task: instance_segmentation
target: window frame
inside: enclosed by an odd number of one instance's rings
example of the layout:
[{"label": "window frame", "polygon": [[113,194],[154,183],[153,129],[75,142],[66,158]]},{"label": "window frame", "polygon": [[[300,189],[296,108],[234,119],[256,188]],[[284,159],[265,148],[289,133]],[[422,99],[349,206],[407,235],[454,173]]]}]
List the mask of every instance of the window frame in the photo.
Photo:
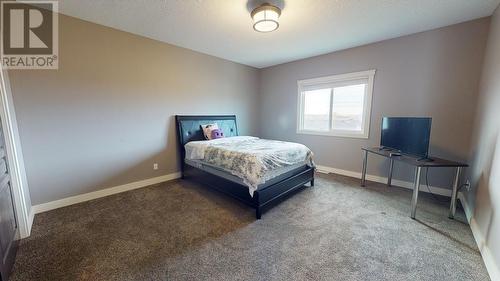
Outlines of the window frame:
[{"label": "window frame", "polygon": [[[376,71],[376,69],[369,70],[315,78],[300,80],[297,81],[298,92],[297,115],[297,134],[319,135],[326,136],[367,139],[369,135],[373,90],[374,78]],[[368,80],[366,89],[363,107],[363,115],[361,127],[362,128],[361,133],[354,132],[349,130],[336,130],[332,128],[333,116],[332,117],[333,101],[333,93],[330,102],[330,127],[329,131],[325,131],[307,130],[303,128],[304,109],[305,97],[304,91],[316,89],[323,89],[329,86],[339,86],[339,84],[344,84],[348,85],[357,80]]]}]

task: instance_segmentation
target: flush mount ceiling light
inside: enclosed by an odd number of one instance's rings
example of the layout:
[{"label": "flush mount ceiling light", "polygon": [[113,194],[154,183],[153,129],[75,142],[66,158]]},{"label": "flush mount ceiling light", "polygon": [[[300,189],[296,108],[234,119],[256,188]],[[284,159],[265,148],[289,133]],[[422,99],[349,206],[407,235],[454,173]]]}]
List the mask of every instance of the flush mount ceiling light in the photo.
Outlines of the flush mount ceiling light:
[{"label": "flush mount ceiling light", "polygon": [[275,30],[280,26],[278,21],[281,11],[278,7],[265,3],[254,9],[251,14],[254,23],[253,27],[256,31],[261,32],[270,32]]}]

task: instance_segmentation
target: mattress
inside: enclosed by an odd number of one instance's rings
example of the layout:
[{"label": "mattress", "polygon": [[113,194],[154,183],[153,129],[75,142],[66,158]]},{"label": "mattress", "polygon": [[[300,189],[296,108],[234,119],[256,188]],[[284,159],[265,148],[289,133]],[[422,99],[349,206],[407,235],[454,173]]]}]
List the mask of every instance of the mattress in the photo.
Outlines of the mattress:
[{"label": "mattress", "polygon": [[248,186],[250,195],[253,196],[253,192],[264,185],[268,185],[269,181],[274,179],[295,169],[308,165],[313,167],[312,154],[311,150],[302,144],[272,140],[267,140],[249,136],[237,136],[233,137],[212,140],[198,141],[194,141],[190,142],[185,145],[185,160],[188,164],[201,169],[205,169],[213,174],[223,172],[231,175],[232,181],[243,182],[244,185]]}]

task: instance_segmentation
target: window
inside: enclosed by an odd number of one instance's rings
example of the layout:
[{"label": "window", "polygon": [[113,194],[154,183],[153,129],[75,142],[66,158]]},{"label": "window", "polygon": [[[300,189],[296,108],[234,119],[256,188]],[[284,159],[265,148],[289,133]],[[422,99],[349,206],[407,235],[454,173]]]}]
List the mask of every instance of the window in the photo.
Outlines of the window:
[{"label": "window", "polygon": [[365,71],[298,81],[298,114],[297,133],[348,137],[359,138],[368,138],[369,129],[372,93],[375,70]]}]

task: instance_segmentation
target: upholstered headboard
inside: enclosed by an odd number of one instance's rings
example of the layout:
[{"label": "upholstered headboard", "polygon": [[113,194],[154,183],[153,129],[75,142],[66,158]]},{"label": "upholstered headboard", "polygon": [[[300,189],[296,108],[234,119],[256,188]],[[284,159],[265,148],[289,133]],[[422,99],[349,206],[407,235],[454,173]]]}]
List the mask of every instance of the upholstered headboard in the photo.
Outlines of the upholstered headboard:
[{"label": "upholstered headboard", "polygon": [[179,143],[179,148],[181,156],[183,162],[185,154],[184,145],[190,141],[205,140],[202,129],[201,130],[201,125],[213,123],[217,123],[218,127],[223,130],[225,137],[238,136],[237,124],[235,115],[210,115],[206,116],[186,115],[176,115],[176,120],[177,132]]},{"label": "upholstered headboard", "polygon": [[183,115],[176,115],[176,120],[179,140],[179,144],[183,146],[190,141],[201,140],[205,140],[202,129],[201,130],[201,125],[213,123],[217,123],[218,127],[223,130],[225,137],[238,136],[237,126],[236,121],[236,115],[210,116],[205,116]]}]

